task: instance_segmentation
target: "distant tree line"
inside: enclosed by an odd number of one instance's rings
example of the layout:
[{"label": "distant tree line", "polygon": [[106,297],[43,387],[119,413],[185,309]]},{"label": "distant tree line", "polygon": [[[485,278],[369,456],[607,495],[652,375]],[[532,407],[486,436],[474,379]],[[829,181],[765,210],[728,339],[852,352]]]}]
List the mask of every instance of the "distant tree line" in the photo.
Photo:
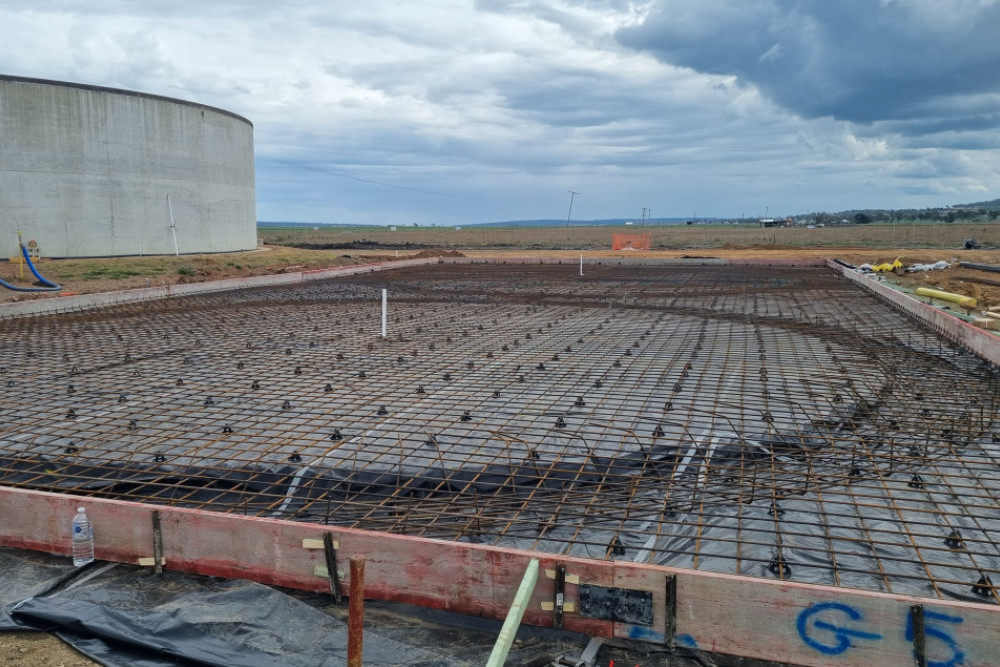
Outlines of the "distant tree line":
[{"label": "distant tree line", "polygon": [[1000,219],[1000,206],[993,207],[977,206],[921,209],[845,211],[836,213],[819,212],[798,216],[799,221],[808,220],[817,225],[834,226],[840,224],[864,224],[902,222],[952,223],[957,222],[991,222]]}]

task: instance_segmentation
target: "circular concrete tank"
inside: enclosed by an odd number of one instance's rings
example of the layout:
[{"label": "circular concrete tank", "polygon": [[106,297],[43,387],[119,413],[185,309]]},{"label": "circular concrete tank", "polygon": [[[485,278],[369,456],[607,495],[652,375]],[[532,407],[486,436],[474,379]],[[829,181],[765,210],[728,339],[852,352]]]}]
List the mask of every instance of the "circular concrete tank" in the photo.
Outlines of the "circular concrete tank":
[{"label": "circular concrete tank", "polygon": [[17,229],[23,230],[25,242],[35,239],[42,257],[74,257],[238,251],[256,248],[256,219],[252,123],[236,114],[200,104],[124,90],[0,75],[0,258],[18,254]]}]

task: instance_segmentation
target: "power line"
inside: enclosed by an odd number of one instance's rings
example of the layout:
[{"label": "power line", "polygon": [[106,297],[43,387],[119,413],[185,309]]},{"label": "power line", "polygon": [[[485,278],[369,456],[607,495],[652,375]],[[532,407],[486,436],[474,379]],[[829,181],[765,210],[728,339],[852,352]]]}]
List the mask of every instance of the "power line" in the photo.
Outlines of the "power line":
[{"label": "power line", "polygon": [[573,191],[569,191],[571,195],[571,198],[569,206],[569,211],[567,217],[567,221],[566,226],[568,227],[570,223],[570,219],[572,211],[573,203],[575,197],[578,193]]},{"label": "power line", "polygon": [[377,181],[358,177],[311,165],[283,160],[282,159],[270,157],[265,159],[302,169],[318,172],[347,179],[400,190],[450,197],[463,197],[460,195],[454,195],[440,192],[402,186]]},{"label": "power line", "polygon": [[590,197],[578,192],[575,194],[587,202],[592,206],[601,209],[617,216],[621,216],[620,209],[610,207],[602,204]]}]

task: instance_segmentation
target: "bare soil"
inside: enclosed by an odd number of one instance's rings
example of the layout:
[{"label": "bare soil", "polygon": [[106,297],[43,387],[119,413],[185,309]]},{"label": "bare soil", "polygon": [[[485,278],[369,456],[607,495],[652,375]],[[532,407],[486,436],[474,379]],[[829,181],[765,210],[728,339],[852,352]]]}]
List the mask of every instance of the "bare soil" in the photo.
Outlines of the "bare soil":
[{"label": "bare soil", "polygon": [[[853,265],[891,263],[897,258],[905,265],[920,263],[931,264],[943,259],[952,264],[952,269],[892,276],[893,281],[911,289],[924,286],[970,296],[978,300],[978,310],[1000,305],[1000,273],[995,273],[958,267],[958,261],[1000,266],[1000,250],[951,250],[929,249],[863,249],[847,247],[841,248],[729,248],[693,250],[656,250],[648,252],[626,251],[591,251],[582,253],[586,258],[603,257],[724,258],[786,259],[809,258],[839,259]],[[463,253],[470,257],[494,256],[504,254],[521,257],[559,257],[576,260],[581,253],[577,251],[467,251]],[[995,281],[998,285],[991,285],[989,281]]]},{"label": "bare soil", "polygon": [[[460,252],[452,249],[388,250],[314,250],[276,246],[267,246],[257,251],[209,255],[43,260],[38,267],[41,274],[63,286],[63,293],[95,293],[167,285],[343,266],[414,257],[457,256],[481,257],[490,256],[579,258],[581,250],[533,249],[465,249]],[[910,248],[798,247],[751,246],[745,247],[693,248],[646,251],[612,251],[608,249],[582,251],[585,257],[735,258],[781,259],[814,257],[839,259],[854,264],[891,262],[898,257],[905,264],[934,262],[943,259],[956,265],[948,270],[898,276],[898,282],[909,287],[927,286],[976,297],[980,308],[1000,305],[1000,285],[990,285],[989,280],[1000,282],[1000,274],[957,268],[957,261],[1000,265],[1000,250],[914,249]],[[54,297],[55,293],[22,293],[0,290],[0,302]],[[31,282],[19,279],[16,265],[0,263],[0,277],[19,286],[31,286]]]},{"label": "bare soil", "polygon": [[[26,293],[0,289],[0,301],[19,301],[52,297],[57,294],[85,294],[233,278],[273,274],[359,264],[388,259],[408,257],[413,254],[392,251],[372,252],[362,255],[337,251],[320,251],[268,246],[259,250],[236,253],[176,256],[119,257],[84,259],[44,259],[36,266],[41,276],[64,287],[61,292]],[[19,287],[34,286],[33,277],[27,269],[22,279],[17,265],[0,262],[0,278]]]},{"label": "bare soil", "polygon": [[100,663],[90,660],[53,635],[41,632],[0,632],[0,664],[15,667],[99,667]]}]

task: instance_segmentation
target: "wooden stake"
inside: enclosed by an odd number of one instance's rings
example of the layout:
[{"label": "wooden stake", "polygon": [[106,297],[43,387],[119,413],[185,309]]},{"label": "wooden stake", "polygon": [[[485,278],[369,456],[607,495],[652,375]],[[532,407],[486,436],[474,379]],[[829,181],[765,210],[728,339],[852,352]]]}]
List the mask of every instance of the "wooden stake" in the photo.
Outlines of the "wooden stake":
[{"label": "wooden stake", "polygon": [[361,559],[351,559],[350,567],[349,609],[348,632],[348,654],[347,667],[362,667],[364,620],[364,581],[365,561]]}]

